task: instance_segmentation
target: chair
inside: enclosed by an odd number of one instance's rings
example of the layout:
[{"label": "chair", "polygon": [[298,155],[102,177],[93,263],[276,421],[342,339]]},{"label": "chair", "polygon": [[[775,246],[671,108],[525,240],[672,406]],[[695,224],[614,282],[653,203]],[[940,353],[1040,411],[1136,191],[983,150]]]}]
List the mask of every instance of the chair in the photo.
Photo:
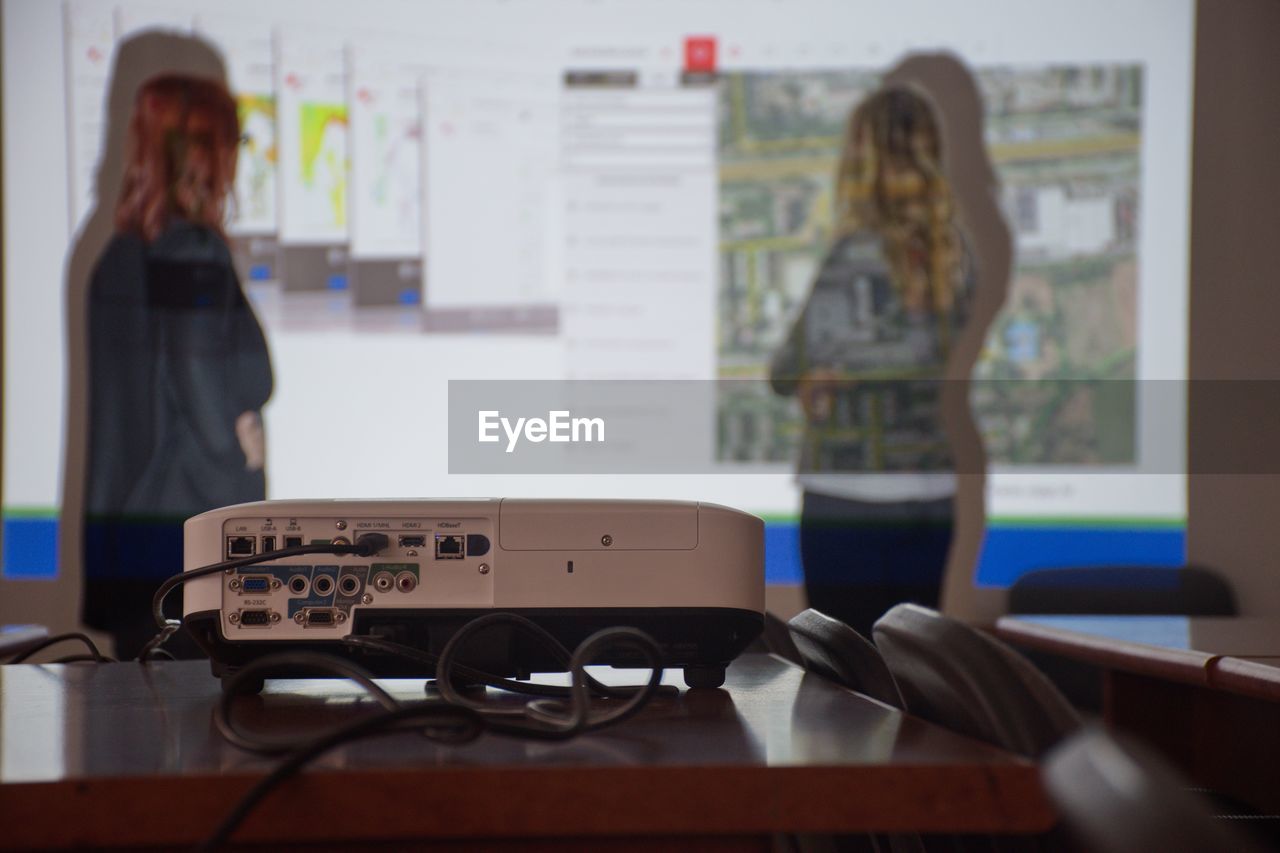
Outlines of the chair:
[{"label": "chair", "polygon": [[900,709],[904,707],[901,693],[880,653],[872,643],[846,624],[813,609],[808,609],[793,617],[787,624],[791,638],[805,668],[810,671],[837,682],[855,691]]},{"label": "chair", "polygon": [[957,732],[968,735],[1029,758],[1036,758],[1082,725],[1079,715],[1057,688],[1027,660],[1001,642],[964,623],[918,605],[901,603],[888,611],[874,626],[874,640],[901,692],[907,711]]},{"label": "chair", "polygon": [[1078,614],[1232,616],[1237,615],[1236,603],[1230,585],[1216,572],[1199,566],[1188,566],[1177,569],[1145,566],[1122,566],[1055,568],[1032,571],[1017,579],[1009,590],[1009,612],[1025,614]]},{"label": "chair", "polygon": [[[899,709],[903,708],[902,698],[891,674],[875,646],[845,623],[810,608],[798,614],[786,623],[791,645],[795,650],[800,664],[808,671],[841,684],[850,689]],[[891,851],[895,853],[919,853],[925,849],[918,836],[907,834],[886,835],[825,837],[814,835],[799,836],[794,840],[800,853],[814,851]]]},{"label": "chair", "polygon": [[1168,853],[1192,853],[1196,851],[1254,851],[1262,849],[1223,821],[1213,819],[1206,802],[1187,788],[1176,772],[1154,754],[1129,740],[1118,740],[1098,729],[1085,729],[1053,749],[1045,758],[1042,775],[1049,793],[1068,830],[1079,839],[1082,848],[1103,853],[1156,850]]},{"label": "chair", "polygon": [[[1012,614],[1166,615],[1211,616],[1235,616],[1237,609],[1232,590],[1226,581],[1214,571],[1196,566],[1177,568],[1117,565],[1105,567],[1040,569],[1023,575],[1010,586],[1008,608]],[[1098,670],[1087,664],[1032,650],[1025,650],[1026,656],[1057,685],[1076,707],[1099,713],[1103,700],[1103,686]]]}]

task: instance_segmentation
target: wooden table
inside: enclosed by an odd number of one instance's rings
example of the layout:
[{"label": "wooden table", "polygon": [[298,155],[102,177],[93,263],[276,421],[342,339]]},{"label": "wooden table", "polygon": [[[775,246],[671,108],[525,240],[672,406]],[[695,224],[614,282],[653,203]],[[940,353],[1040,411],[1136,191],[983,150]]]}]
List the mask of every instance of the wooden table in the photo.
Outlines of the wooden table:
[{"label": "wooden table", "polygon": [[1103,677],[1103,713],[1109,725],[1134,733],[1157,746],[1203,786],[1239,797],[1262,811],[1280,812],[1280,665],[1280,622],[1258,619],[1161,616],[1021,616],[1000,618],[995,629],[998,636],[1016,645],[1098,667]]},{"label": "wooden table", "polygon": [[[830,683],[769,655],[746,655],[731,666],[724,690],[690,692],[656,701],[640,716],[616,728],[565,743],[529,742],[487,735],[467,746],[440,747],[410,733],[378,738],[335,750],[269,796],[234,837],[239,841],[286,843],[431,841],[446,847],[524,849],[599,849],[604,842],[627,849],[768,849],[769,833],[895,831],[1010,833],[1042,831],[1054,823],[1035,766],[989,746],[955,735]],[[203,838],[271,763],[222,742],[209,721],[219,687],[203,661],[141,665],[128,663],[0,667],[0,848],[190,844]],[[279,730],[337,722],[372,706],[353,685],[338,681],[270,681],[263,696],[241,700],[244,725]],[[423,681],[384,681],[398,697],[422,697]]]}]

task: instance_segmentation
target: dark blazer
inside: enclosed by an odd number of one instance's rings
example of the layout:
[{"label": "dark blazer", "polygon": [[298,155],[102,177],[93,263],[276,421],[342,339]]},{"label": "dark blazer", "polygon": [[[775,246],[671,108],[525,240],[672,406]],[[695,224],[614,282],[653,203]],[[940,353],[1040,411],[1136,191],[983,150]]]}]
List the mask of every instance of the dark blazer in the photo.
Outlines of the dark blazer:
[{"label": "dark blazer", "polygon": [[117,235],[107,247],[93,272],[89,293],[89,445],[86,490],[86,571],[90,578],[159,577],[181,570],[180,551],[147,556],[141,529],[162,526],[179,540],[182,520],[214,507],[265,498],[264,471],[249,471],[234,430],[236,418],[245,411],[259,411],[271,395],[273,379],[263,331],[240,286],[226,242],[212,230],[180,220],[149,245],[136,235]]}]

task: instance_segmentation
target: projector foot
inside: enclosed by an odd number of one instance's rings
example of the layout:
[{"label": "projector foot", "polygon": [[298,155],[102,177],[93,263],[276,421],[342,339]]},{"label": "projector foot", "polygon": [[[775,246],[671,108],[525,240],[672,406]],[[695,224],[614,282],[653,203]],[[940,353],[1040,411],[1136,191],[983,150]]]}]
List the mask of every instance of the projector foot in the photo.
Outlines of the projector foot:
[{"label": "projector foot", "polygon": [[[258,678],[242,682],[236,691],[238,695],[257,695],[261,693],[265,686],[265,678]],[[226,692],[232,680],[234,673],[230,673],[219,677],[223,691]]]},{"label": "projector foot", "polygon": [[712,689],[721,687],[725,683],[726,672],[724,666],[685,666],[684,671],[684,678],[686,683],[690,688],[703,689]]}]

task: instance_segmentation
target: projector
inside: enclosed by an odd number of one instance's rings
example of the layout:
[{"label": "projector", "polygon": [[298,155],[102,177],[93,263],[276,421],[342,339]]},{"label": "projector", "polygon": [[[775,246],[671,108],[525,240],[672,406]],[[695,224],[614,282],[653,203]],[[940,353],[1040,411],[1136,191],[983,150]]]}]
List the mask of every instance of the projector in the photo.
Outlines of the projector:
[{"label": "projector", "polygon": [[[265,562],[191,579],[184,587],[184,625],[210,657],[214,675],[226,679],[252,660],[275,651],[325,651],[345,657],[384,677],[431,677],[432,666],[354,646],[347,638],[364,635],[438,655],[455,631],[474,618],[493,612],[512,612],[535,622],[571,650],[597,630],[628,625],[648,633],[662,649],[665,667],[682,669],[689,687],[720,687],[728,664],[762,631],[764,606],[763,521],[752,515],[709,503],[639,500],[460,499],[456,500],[317,500],[253,502],[212,510],[187,520],[184,530],[184,571],[239,558],[268,557]],[[505,678],[565,670],[563,662],[536,640],[507,628],[496,628],[473,637],[460,659],[474,668]],[[302,545],[350,545],[371,532],[386,536],[388,544],[373,556],[309,554],[268,558],[273,553]],[[621,667],[642,665],[638,651],[620,648],[595,662]]]}]

